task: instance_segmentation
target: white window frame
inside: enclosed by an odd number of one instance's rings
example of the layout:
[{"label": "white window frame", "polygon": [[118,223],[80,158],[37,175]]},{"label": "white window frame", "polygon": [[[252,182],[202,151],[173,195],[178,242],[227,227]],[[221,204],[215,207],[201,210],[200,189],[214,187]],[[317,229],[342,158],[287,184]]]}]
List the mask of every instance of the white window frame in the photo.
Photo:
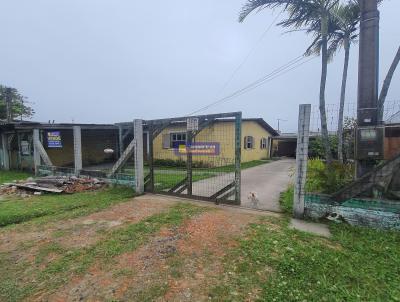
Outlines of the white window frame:
[{"label": "white window frame", "polygon": [[184,142],[186,145],[186,132],[172,132],[174,133],[170,133],[170,148],[174,148],[174,143],[177,142]]},{"label": "white window frame", "polygon": [[263,137],[262,139],[261,137],[260,148],[263,149],[267,149],[268,145],[268,143],[267,138]]},{"label": "white window frame", "polygon": [[245,149],[254,149],[254,137],[252,136],[246,136],[245,139]]}]

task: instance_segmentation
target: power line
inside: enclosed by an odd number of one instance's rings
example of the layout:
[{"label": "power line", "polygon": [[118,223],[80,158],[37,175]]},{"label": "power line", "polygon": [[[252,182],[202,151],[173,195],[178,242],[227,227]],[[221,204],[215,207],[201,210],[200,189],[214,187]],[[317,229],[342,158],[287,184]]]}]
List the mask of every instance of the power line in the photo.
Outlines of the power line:
[{"label": "power line", "polygon": [[[313,57],[296,65],[291,68],[284,70],[280,73],[275,75],[276,76],[269,77],[264,80],[256,85],[252,86],[245,90],[240,92],[240,93],[233,95],[229,96],[227,96],[231,98],[229,99],[240,96],[266,83],[271,81],[276,78],[287,73],[292,70],[293,70],[310,61],[314,59],[316,57]],[[228,100],[224,100],[224,102],[226,101]]]},{"label": "power line", "polygon": [[264,38],[265,36],[269,31],[275,23],[282,13],[284,11],[281,11],[274,19],[269,25],[254,45],[247,54],[242,61],[232,73],[228,79],[224,84],[217,94],[218,97],[221,94],[234,78],[235,76],[238,72],[243,66],[254,52],[257,47]]},{"label": "power line", "polygon": [[287,73],[288,72],[297,68],[315,58],[314,56],[309,59],[304,61],[303,62],[304,56],[299,56],[278,68],[268,74],[240,89],[229,95],[207,105],[189,114],[190,115],[203,111],[211,107],[216,105],[227,101],[231,99],[242,95],[266,83],[271,81],[276,78]]}]

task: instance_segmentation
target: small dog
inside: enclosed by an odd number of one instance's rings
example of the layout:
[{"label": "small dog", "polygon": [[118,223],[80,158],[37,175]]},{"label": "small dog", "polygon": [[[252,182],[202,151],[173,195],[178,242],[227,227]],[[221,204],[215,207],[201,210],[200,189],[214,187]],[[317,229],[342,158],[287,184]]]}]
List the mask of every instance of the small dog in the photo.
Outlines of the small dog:
[{"label": "small dog", "polygon": [[248,196],[248,198],[250,201],[253,208],[258,208],[259,200],[256,192],[250,192]]}]

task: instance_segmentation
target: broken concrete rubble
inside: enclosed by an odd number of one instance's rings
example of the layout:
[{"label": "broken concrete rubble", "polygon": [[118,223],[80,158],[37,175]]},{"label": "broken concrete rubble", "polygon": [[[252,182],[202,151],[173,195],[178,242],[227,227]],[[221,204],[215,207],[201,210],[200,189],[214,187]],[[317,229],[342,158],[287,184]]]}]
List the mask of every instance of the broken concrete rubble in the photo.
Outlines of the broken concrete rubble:
[{"label": "broken concrete rubble", "polygon": [[6,183],[0,186],[0,195],[5,194],[14,194],[23,197],[27,197],[31,195],[40,195],[43,193],[54,193],[58,194],[63,193],[70,193],[81,192],[91,190],[96,190],[106,186],[105,182],[96,178],[84,178],[72,176],[71,177],[63,176],[47,176],[34,179],[31,177],[24,181],[16,181],[12,183]]}]

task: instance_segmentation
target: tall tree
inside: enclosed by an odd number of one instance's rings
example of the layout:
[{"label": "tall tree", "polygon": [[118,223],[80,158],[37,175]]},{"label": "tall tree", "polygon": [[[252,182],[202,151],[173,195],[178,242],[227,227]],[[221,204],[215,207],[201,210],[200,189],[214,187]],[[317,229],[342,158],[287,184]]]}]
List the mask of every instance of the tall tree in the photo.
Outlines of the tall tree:
[{"label": "tall tree", "polygon": [[339,112],[338,121],[338,158],[340,162],[343,162],[343,130],[344,108],[346,92],[348,69],[351,45],[357,43],[358,33],[358,28],[360,17],[360,10],[358,2],[351,2],[345,5],[339,4],[332,9],[332,16],[331,20],[334,24],[331,26],[334,28],[330,47],[332,54],[342,47],[344,50],[344,62],[341,87]]},{"label": "tall tree", "polygon": [[314,34],[320,40],[321,58],[321,73],[319,99],[319,104],[322,138],[325,151],[325,156],[328,163],[330,163],[332,158],[330,147],[326,114],[325,93],[327,76],[329,55],[328,51],[329,29],[331,14],[331,10],[340,0],[249,0],[242,8],[239,18],[240,23],[252,12],[256,10],[260,11],[266,8],[281,8],[288,13],[288,18],[277,24],[287,28],[304,29],[309,33]]},{"label": "tall tree", "polygon": [[399,63],[400,59],[400,47],[399,47],[390,67],[386,76],[379,96],[378,103],[378,120],[381,121],[383,120],[384,105],[388,91],[390,87],[391,81],[395,71]]},{"label": "tall tree", "polygon": [[5,85],[0,85],[0,119],[7,120],[7,108],[8,104],[7,99],[10,98],[10,102],[11,110],[10,115],[11,120],[18,117],[23,118],[31,118],[34,114],[34,109],[27,105],[26,98],[20,93],[19,93],[17,89],[4,86]]}]

